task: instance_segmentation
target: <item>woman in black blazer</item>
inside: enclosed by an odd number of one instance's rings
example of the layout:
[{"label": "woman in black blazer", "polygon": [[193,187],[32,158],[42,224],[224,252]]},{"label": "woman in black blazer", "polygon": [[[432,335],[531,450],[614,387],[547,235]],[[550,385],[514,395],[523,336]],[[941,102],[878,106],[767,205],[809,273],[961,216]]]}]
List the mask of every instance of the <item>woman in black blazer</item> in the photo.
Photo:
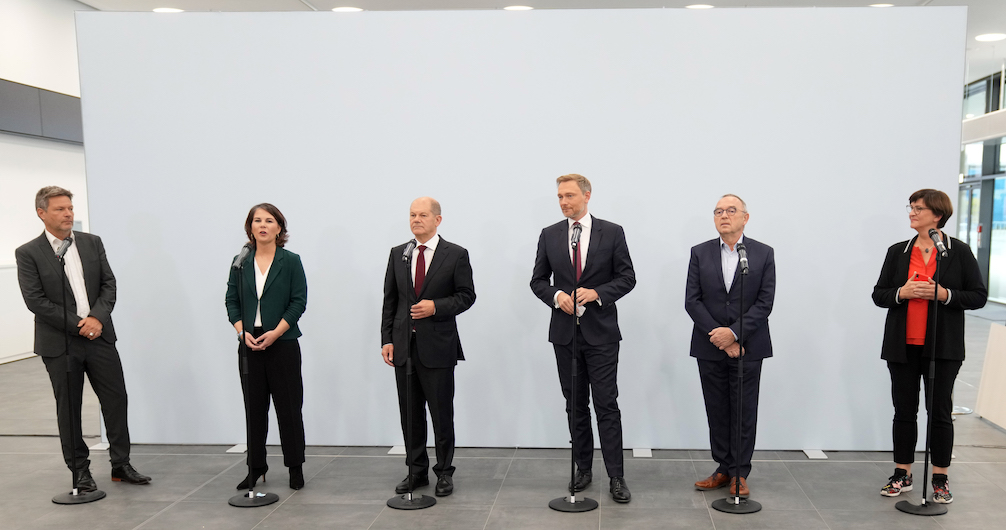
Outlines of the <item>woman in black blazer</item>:
[{"label": "woman in black blazer", "polygon": [[305,460],[305,439],[302,410],[303,400],[303,383],[301,369],[301,353],[298,340],[301,334],[297,323],[306,308],[307,296],[306,276],[299,256],[282,248],[288,239],[286,219],[274,205],[264,203],[251,207],[245,223],[245,231],[255,251],[245,259],[243,269],[232,268],[228,282],[226,305],[230,321],[248,350],[248,376],[242,375],[242,385],[247,396],[248,456],[252,471],[236,488],[247,489],[267,473],[266,445],[270,394],[275,405],[285,465],[289,468],[291,489],[301,489],[304,484],[302,465]]},{"label": "woman in black blazer", "polygon": [[[886,496],[896,496],[912,489],[911,466],[913,462],[918,430],[916,420],[919,402],[919,381],[922,377],[933,398],[931,448],[933,467],[933,501],[937,503],[952,502],[947,476],[953,446],[952,395],[954,381],[964,359],[964,310],[980,308],[986,304],[987,292],[977,262],[968,245],[941,232],[953,210],[952,202],[944,192],[932,189],[921,189],[910,196],[908,210],[911,228],[919,233],[910,240],[897,243],[889,248],[872,297],[877,306],[888,308],[882,351],[891,375],[894,408],[893,435],[895,473],[880,493]],[[932,279],[936,264],[935,242],[929,234],[933,229],[947,249],[947,255],[939,262],[938,285]],[[935,353],[936,361],[935,379],[931,390],[927,378],[929,363]],[[932,299],[939,300],[937,323],[934,330]]]}]

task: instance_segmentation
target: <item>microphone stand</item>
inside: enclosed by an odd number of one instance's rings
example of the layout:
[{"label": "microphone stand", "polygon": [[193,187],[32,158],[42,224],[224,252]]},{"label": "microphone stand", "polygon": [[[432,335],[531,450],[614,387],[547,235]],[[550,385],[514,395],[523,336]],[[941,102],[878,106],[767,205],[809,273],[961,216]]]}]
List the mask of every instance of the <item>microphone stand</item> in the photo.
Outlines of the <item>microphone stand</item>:
[{"label": "microphone stand", "polygon": [[[574,310],[572,315],[574,324],[572,344],[571,371],[571,411],[569,421],[571,440],[571,476],[569,486],[569,497],[559,497],[549,502],[549,507],[554,510],[569,513],[576,513],[590,511],[598,507],[598,502],[584,496],[577,500],[575,491],[576,463],[575,445],[576,439],[577,392],[577,358],[578,348],[577,331],[579,324],[578,310],[576,301],[578,288],[580,284],[577,277],[573,293]],[[571,244],[574,255],[579,262],[579,241],[578,237]]]},{"label": "microphone stand", "polygon": [[91,492],[82,492],[78,490],[77,484],[79,471],[78,469],[76,452],[77,448],[78,430],[75,419],[80,410],[81,403],[74,403],[71,381],[72,372],[70,358],[70,329],[67,315],[66,294],[66,286],[68,282],[65,266],[64,255],[59,255],[58,259],[62,273],[62,283],[61,288],[64,330],[64,341],[66,360],[66,387],[69,407],[71,450],[72,480],[72,488],[70,492],[58,494],[51,499],[53,503],[64,505],[82,504],[96,501],[106,497],[106,492],[97,489]]},{"label": "microphone stand", "polygon": [[241,350],[241,368],[243,380],[242,389],[246,417],[247,463],[248,492],[232,496],[227,503],[232,506],[245,508],[266,506],[279,501],[279,496],[271,492],[263,493],[254,491],[254,475],[250,452],[252,439],[251,440],[250,420],[249,391],[250,382],[249,377],[248,348],[244,335],[252,332],[244,328],[245,318],[245,307],[243,302],[244,280],[244,270],[245,260],[241,260],[237,267],[237,285],[239,304],[241,308],[242,328],[243,332],[240,340]]},{"label": "microphone stand", "polygon": [[[437,503],[436,498],[424,495],[414,496],[414,491],[413,471],[409,451],[411,447],[410,440],[412,433],[413,420],[412,415],[412,402],[413,396],[411,391],[413,374],[412,354],[410,350],[406,358],[405,370],[406,388],[406,430],[404,438],[408,471],[408,490],[405,494],[392,496],[386,503],[388,507],[401,510],[415,510],[428,508],[433,506]],[[411,266],[412,252],[408,252],[403,258],[406,264],[406,273],[410,279],[409,284],[415,292],[414,284],[411,280]],[[411,333],[415,333],[413,320],[410,313],[409,322],[412,329]]]},{"label": "microphone stand", "polygon": [[712,508],[724,513],[745,514],[755,513],[762,509],[761,503],[740,496],[740,474],[739,455],[741,451],[741,439],[744,372],[743,368],[744,350],[744,291],[745,279],[749,271],[745,262],[740,271],[740,308],[738,342],[739,347],[737,383],[738,390],[737,397],[737,423],[735,433],[733,437],[731,451],[734,457],[734,482],[733,495],[722,499],[717,499],[710,504]]},{"label": "microphone stand", "polygon": [[944,255],[938,248],[935,253],[936,263],[936,269],[934,275],[934,281],[936,285],[936,290],[931,309],[933,313],[933,326],[930,334],[932,342],[931,356],[927,378],[929,383],[926,387],[926,404],[928,412],[925,449],[922,499],[920,505],[916,505],[907,500],[900,501],[895,505],[898,510],[911,514],[925,516],[945,515],[948,511],[947,506],[935,503],[927,503],[927,488],[929,481],[930,444],[932,428],[934,384],[936,363],[937,322],[939,302],[938,295],[940,263]]}]

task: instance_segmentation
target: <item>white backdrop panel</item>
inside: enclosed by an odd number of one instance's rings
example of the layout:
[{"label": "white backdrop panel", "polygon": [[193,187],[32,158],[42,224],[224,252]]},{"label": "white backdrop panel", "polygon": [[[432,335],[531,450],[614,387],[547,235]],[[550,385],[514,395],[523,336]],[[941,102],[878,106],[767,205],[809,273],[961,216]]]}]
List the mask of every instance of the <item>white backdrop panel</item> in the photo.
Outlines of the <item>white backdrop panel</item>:
[{"label": "white backdrop panel", "polygon": [[131,429],[136,442],[230,443],[244,439],[234,337],[222,307],[228,263],[243,241],[243,217],[254,202],[273,201],[289,217],[290,249],[302,255],[310,285],[308,309],[302,320],[307,434],[309,444],[400,444],[392,370],[380,361],[379,319],[383,276],[390,247],[408,239],[407,210],[413,197],[432,194],[445,206],[441,235],[471,250],[478,302],[458,320],[468,360],[457,369],[456,420],[459,446],[565,446],[568,440],[553,353],[547,339],[549,311],[527,287],[539,229],[560,219],[553,178],[576,171],[594,181],[591,213],[624,225],[639,282],[621,302],[620,400],[627,447],[708,447],[697,370],[687,351],[691,324],[682,307],[688,249],[716,235],[709,213],[721,193],[738,193],[750,205],[749,235],[776,247],[778,288],[772,325],[776,356],[765,363],[759,431],[760,448],[884,449],[889,446],[891,412],[886,368],[879,358],[884,313],[869,300],[887,246],[910,235],[903,207],[910,192],[923,186],[954,190],[957,172],[966,11],[962,8],[896,9],[635,10],[502,12],[222,13],[79,13],[78,30],[92,230],[104,239],[121,293],[115,315],[131,399]]}]

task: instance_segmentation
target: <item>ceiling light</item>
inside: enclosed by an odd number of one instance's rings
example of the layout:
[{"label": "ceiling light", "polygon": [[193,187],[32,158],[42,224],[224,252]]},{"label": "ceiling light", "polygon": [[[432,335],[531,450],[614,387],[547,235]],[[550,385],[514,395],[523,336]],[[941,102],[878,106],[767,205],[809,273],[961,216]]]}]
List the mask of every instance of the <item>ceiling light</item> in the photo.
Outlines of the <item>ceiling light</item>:
[{"label": "ceiling light", "polygon": [[184,11],[185,10],[174,8],[156,8],[152,11],[158,13],[179,13]]},{"label": "ceiling light", "polygon": [[704,4],[696,4],[692,5],[688,5],[684,7],[687,9],[710,9],[714,7],[715,6]]},{"label": "ceiling light", "polygon": [[337,7],[332,9],[333,12],[349,13],[354,12],[360,12],[364,10],[362,8],[354,7],[350,7]]},{"label": "ceiling light", "polygon": [[522,11],[533,10],[534,8],[530,6],[527,6],[516,5],[512,6],[508,6],[503,8],[504,10],[513,11]]},{"label": "ceiling light", "polygon": [[970,114],[966,114],[965,117],[967,119],[973,118],[974,116],[974,114],[968,113]]},{"label": "ceiling light", "polygon": [[975,40],[982,42],[992,42],[1001,40],[1006,39],[1006,34],[1000,33],[992,33],[988,34],[984,34],[976,36]]},{"label": "ceiling light", "polygon": [[877,4],[870,4],[869,7],[881,8],[888,7],[893,7],[894,5],[893,4],[885,3],[879,3]]}]

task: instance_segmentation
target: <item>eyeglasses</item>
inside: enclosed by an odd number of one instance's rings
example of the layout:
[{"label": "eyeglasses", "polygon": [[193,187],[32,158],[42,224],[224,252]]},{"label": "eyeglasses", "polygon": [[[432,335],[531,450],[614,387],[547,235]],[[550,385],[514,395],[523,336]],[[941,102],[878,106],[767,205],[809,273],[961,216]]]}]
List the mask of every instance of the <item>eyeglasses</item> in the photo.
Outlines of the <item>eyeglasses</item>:
[{"label": "eyeglasses", "polygon": [[718,208],[713,211],[714,217],[718,217],[726,213],[728,217],[732,217],[737,214],[739,210],[735,207],[731,207],[726,209]]},{"label": "eyeglasses", "polygon": [[907,205],[906,208],[907,213],[911,214],[912,213],[918,214],[920,213],[924,210],[928,210],[932,211],[931,208],[924,207],[918,206]]}]

